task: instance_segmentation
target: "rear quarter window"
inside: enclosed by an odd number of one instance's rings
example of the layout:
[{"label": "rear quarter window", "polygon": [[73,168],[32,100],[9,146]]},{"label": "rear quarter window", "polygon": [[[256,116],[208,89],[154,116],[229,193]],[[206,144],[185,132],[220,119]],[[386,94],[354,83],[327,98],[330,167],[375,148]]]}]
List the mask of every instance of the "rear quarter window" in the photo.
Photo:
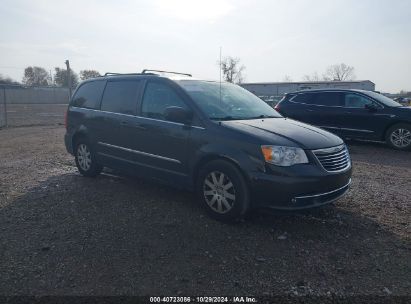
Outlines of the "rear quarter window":
[{"label": "rear quarter window", "polygon": [[87,82],[81,85],[74,95],[72,99],[71,105],[77,107],[93,109],[98,109],[105,84],[105,81],[93,81],[91,82]]},{"label": "rear quarter window", "polygon": [[291,95],[290,101],[297,103],[308,104],[313,104],[313,95],[315,94],[309,93],[301,93],[303,94],[299,94],[292,96]]}]

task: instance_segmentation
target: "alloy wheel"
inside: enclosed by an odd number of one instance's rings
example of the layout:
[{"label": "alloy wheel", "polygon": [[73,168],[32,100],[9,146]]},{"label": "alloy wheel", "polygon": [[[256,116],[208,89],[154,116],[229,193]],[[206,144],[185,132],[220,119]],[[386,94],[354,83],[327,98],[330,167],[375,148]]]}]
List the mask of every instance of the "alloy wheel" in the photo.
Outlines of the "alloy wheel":
[{"label": "alloy wheel", "polygon": [[393,145],[399,148],[403,148],[408,147],[411,143],[411,133],[409,130],[402,128],[398,128],[391,133],[390,139]]},{"label": "alloy wheel", "polygon": [[233,208],[236,198],[235,189],[233,184],[229,177],[225,174],[221,172],[217,171],[211,171],[206,177],[204,181],[203,187],[203,191],[204,197],[209,207],[214,211],[218,213],[223,214],[229,212]]},{"label": "alloy wheel", "polygon": [[77,157],[79,165],[82,170],[87,171],[90,169],[91,165],[91,153],[87,145],[85,144],[79,144],[77,150]]}]

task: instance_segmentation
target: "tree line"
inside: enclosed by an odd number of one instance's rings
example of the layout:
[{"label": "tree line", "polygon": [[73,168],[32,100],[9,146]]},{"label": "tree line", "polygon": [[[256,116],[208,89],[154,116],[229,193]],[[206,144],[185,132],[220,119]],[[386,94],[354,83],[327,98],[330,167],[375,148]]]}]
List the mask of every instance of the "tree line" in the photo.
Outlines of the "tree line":
[{"label": "tree line", "polygon": [[354,72],[355,68],[344,63],[340,63],[342,64],[335,64],[328,67],[321,77],[320,77],[318,73],[316,72],[310,75],[304,75],[302,80],[309,81],[345,81],[354,80],[356,77]]},{"label": "tree line", "polygon": [[[53,86],[68,87],[68,73],[67,69],[58,67],[54,67],[54,73],[51,75],[47,70],[42,67],[36,66],[27,66],[24,71],[24,75],[21,83],[27,86]],[[95,70],[81,70],[79,74],[70,69],[70,73],[71,83],[73,88],[77,86],[80,80],[85,80],[91,78],[100,76],[99,72]],[[0,73],[0,84],[21,84],[9,77],[2,76]]]},{"label": "tree line", "polygon": [[[307,74],[302,77],[302,81],[345,81],[354,80],[356,77],[354,72],[355,68],[344,63],[339,64],[335,64],[328,67],[321,77],[316,71],[312,74]],[[220,67],[224,81],[241,84],[245,78],[244,72],[245,70],[245,66],[241,64],[241,62],[239,58],[227,56],[217,63]],[[291,82],[293,81],[291,77],[286,74],[283,79],[284,82]]]},{"label": "tree line", "polygon": [[[27,66],[24,71],[24,76],[22,80],[22,84],[29,86],[55,86],[68,87],[68,74],[67,69],[55,67],[53,76],[43,68],[36,66]],[[302,81],[341,81],[354,80],[355,78],[354,67],[343,63],[329,66],[321,76],[316,72],[302,76]],[[223,80],[228,82],[241,84],[245,78],[244,72],[246,68],[241,62],[240,58],[228,56],[217,62],[217,64],[221,71]],[[99,72],[95,70],[81,70],[78,74],[71,69],[70,71],[71,79],[71,83],[73,88],[78,85],[79,81],[101,76]],[[5,77],[0,74],[0,84],[21,84],[9,77]],[[288,82],[293,81],[289,75],[284,76],[283,81]]]}]

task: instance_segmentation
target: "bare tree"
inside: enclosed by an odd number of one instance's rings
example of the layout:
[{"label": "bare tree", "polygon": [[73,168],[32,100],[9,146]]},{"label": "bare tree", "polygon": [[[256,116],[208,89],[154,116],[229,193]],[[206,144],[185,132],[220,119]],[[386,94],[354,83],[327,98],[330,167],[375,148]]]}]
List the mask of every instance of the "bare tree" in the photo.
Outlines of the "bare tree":
[{"label": "bare tree", "polygon": [[284,76],[282,81],[285,82],[291,82],[294,80],[288,75],[286,75]]},{"label": "bare tree", "polygon": [[7,76],[2,76],[4,75],[0,74],[0,84],[19,84],[18,82]]},{"label": "bare tree", "polygon": [[307,74],[303,76],[303,80],[306,81],[321,81],[321,79],[317,72],[315,72],[311,75],[309,75]]},{"label": "bare tree", "polygon": [[220,67],[225,81],[233,83],[242,83],[244,80],[244,75],[243,73],[245,69],[245,65],[240,65],[240,60],[241,59],[228,56],[223,59],[222,60],[222,61],[217,63]]},{"label": "bare tree", "polygon": [[351,80],[355,79],[354,68],[354,67],[344,64],[346,63],[340,63],[342,64],[337,64],[329,66],[323,76],[324,80],[342,81],[347,80]]},{"label": "bare tree", "polygon": [[95,70],[81,70],[79,74],[80,74],[80,79],[83,80],[90,79],[88,78],[93,78],[101,76],[99,72]]},{"label": "bare tree", "polygon": [[26,85],[31,86],[35,86],[48,85],[49,83],[49,76],[50,76],[46,70],[44,68],[36,66],[30,66],[26,68],[25,68],[24,72],[23,83]]},{"label": "bare tree", "polygon": [[[54,78],[55,84],[59,86],[68,87],[68,76],[67,69],[62,69],[58,67],[56,67],[55,70]],[[71,84],[73,88],[77,86],[78,82],[78,76],[71,68],[70,70],[71,80]]]}]

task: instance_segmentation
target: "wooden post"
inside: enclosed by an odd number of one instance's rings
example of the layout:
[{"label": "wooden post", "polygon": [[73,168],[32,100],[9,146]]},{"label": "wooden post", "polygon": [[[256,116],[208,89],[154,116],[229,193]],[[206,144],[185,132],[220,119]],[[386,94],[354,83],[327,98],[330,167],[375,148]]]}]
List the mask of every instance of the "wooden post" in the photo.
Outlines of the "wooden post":
[{"label": "wooden post", "polygon": [[67,67],[67,74],[68,80],[69,96],[69,100],[71,97],[72,90],[71,81],[71,73],[69,60],[66,60],[65,63]]}]

